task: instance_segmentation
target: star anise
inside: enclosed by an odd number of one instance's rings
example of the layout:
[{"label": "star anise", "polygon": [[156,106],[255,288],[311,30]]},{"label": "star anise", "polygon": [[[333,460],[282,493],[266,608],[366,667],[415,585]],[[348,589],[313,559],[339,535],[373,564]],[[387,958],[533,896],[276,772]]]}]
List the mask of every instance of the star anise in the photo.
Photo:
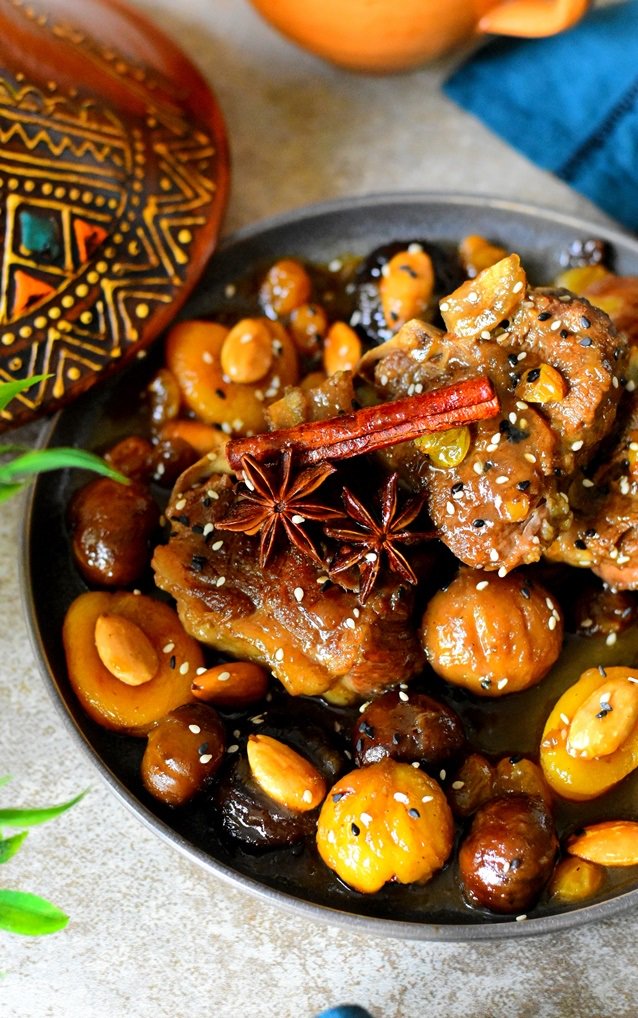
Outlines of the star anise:
[{"label": "star anise", "polygon": [[260,567],[264,567],[270,558],[278,532],[283,531],[293,545],[316,562],[323,564],[312,540],[302,526],[308,520],[324,522],[343,518],[345,513],[306,499],[336,470],[330,463],[321,463],[307,469],[295,476],[292,471],[292,453],[287,449],[283,454],[280,475],[277,479],[274,469],[257,462],[253,457],[246,455],[241,459],[241,472],[244,482],[237,488],[238,500],[231,506],[228,516],[216,524],[217,528],[254,535],[260,532]]},{"label": "star anise", "polygon": [[383,555],[388,569],[410,584],[417,584],[416,574],[402,553],[395,545],[399,543],[409,544],[419,542],[436,536],[433,532],[411,532],[406,529],[419,515],[425,500],[425,494],[409,501],[399,513],[397,496],[398,474],[392,473],[384,485],[380,495],[380,523],[375,519],[358,498],[345,488],[342,495],[347,514],[362,529],[346,528],[325,528],[326,534],[344,545],[331,569],[331,574],[338,574],[356,566],[359,570],[360,580],[359,598],[362,604],[366,602],[379,576]]}]

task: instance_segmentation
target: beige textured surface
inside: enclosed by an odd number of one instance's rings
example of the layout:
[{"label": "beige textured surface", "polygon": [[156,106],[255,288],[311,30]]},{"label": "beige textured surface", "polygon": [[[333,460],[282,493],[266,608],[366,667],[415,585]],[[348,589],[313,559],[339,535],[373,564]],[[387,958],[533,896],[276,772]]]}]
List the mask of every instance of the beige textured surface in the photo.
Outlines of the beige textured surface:
[{"label": "beige textured surface", "polygon": [[[8,1018],[161,1018],[247,1016],[251,1018],[308,1018],[327,1005],[350,1000],[369,1007],[377,1018],[484,1018],[490,1016],[609,1018],[637,1013],[638,977],[634,961],[638,916],[627,915],[560,935],[524,941],[473,946],[384,941],[313,924],[263,904],[206,875],[145,829],[107,790],[62,725],[33,662],[20,607],[16,552],[20,527],[20,506],[12,503],[0,516],[0,598],[4,611],[0,643],[0,772],[15,776],[1,801],[30,803],[58,801],[89,785],[92,793],[65,818],[32,832],[22,854],[2,868],[3,883],[41,893],[67,909],[73,919],[65,933],[42,939],[1,937],[0,1015]],[[330,68],[284,43],[260,22],[243,0],[146,0],[149,14],[189,51],[214,84],[229,123],[234,163],[234,186],[227,224],[229,230],[274,212],[329,197],[375,191],[425,189],[494,193],[594,216],[596,212],[565,187],[530,165],[439,95],[438,86],[449,64],[390,79],[357,78]]]}]

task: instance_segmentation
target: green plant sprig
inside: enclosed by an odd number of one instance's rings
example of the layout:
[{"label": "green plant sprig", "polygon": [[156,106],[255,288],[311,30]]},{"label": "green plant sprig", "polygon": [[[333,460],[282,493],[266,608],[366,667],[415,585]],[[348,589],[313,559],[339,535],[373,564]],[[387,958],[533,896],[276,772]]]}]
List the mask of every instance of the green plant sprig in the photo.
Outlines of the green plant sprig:
[{"label": "green plant sprig", "polygon": [[[11,933],[34,936],[46,935],[61,930],[67,925],[69,918],[64,912],[47,900],[31,893],[12,889],[0,888],[0,928]],[[54,806],[28,809],[22,808],[8,808],[0,809],[0,825],[11,828],[33,827],[56,818],[80,801],[87,792],[83,792],[70,800]],[[17,854],[27,837],[28,831],[21,832],[6,838],[0,837],[0,863],[7,862]],[[2,778],[0,784],[4,784],[10,779]]]},{"label": "green plant sprig", "polygon": [[[67,468],[87,469],[125,484],[130,483],[129,479],[111,467],[100,457],[90,452],[72,447],[62,447],[39,450],[33,450],[19,446],[6,444],[0,446],[0,504],[21,491],[28,479],[38,473]],[[17,395],[48,377],[48,375],[36,375],[20,381],[0,383],[0,412]]]}]

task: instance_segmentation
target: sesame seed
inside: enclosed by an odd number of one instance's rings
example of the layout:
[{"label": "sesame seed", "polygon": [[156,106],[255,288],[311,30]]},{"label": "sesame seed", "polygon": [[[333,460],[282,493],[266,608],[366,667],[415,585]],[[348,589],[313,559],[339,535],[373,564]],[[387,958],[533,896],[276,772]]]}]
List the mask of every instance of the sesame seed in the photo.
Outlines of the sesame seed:
[{"label": "sesame seed", "polygon": [[180,498],[175,504],[174,508],[179,511],[185,507],[186,505],[186,499],[182,498]]},{"label": "sesame seed", "polygon": [[562,320],[558,319],[553,322],[552,323],[550,327],[551,331],[556,331],[560,330],[563,326]]},{"label": "sesame seed", "polygon": [[607,646],[613,646],[617,641],[617,635],[615,632],[611,632],[606,638],[605,642]]},{"label": "sesame seed", "polygon": [[496,478],[495,483],[500,485],[505,484],[508,482],[509,478],[505,475],[500,475]]},{"label": "sesame seed", "polygon": [[304,596],[304,589],[298,586],[294,589],[293,593],[295,598],[298,603],[302,603]]},{"label": "sesame seed", "polygon": [[499,690],[505,688],[505,687],[508,683],[508,678],[504,677],[497,682],[497,687]]},{"label": "sesame seed", "polygon": [[446,777],[447,773],[445,769],[442,769],[439,774],[440,781],[444,781]]},{"label": "sesame seed", "polygon": [[204,537],[208,536],[214,529],[214,524],[209,522],[204,525],[203,532],[202,532]]},{"label": "sesame seed", "polygon": [[208,753],[207,753],[200,755],[199,760],[200,763],[204,765],[208,763],[212,760],[212,754]]},{"label": "sesame seed", "polygon": [[476,589],[480,591],[484,590],[489,584],[489,580],[481,580],[483,581],[479,581],[476,585]]},{"label": "sesame seed", "polygon": [[366,812],[362,812],[360,815],[360,820],[362,824],[367,828],[371,822],[373,818],[370,814]]},{"label": "sesame seed", "polygon": [[190,664],[187,660],[180,665],[179,669],[179,673],[183,675],[187,674],[190,668]]},{"label": "sesame seed", "polygon": [[497,574],[499,578],[504,578],[507,574],[507,570],[505,566],[501,566],[498,571]]},{"label": "sesame seed", "polygon": [[455,780],[457,781],[452,782],[451,788],[455,790],[459,790],[465,787],[465,782],[460,780]]},{"label": "sesame seed", "polygon": [[445,301],[441,301],[439,306],[441,311],[447,311],[451,308],[450,307],[449,303]]},{"label": "sesame seed", "polygon": [[550,597],[546,597],[545,601],[547,608],[551,611],[553,611],[555,607],[553,602]]},{"label": "sesame seed", "polygon": [[583,440],[579,440],[572,443],[571,448],[574,451],[578,451],[582,448],[584,444]]},{"label": "sesame seed", "polygon": [[395,792],[393,796],[394,800],[403,804],[409,804],[409,797],[405,793],[401,792]]},{"label": "sesame seed", "polygon": [[513,294],[514,293],[518,293],[522,290],[524,285],[522,281],[520,280],[515,283],[515,284],[512,289]]},{"label": "sesame seed", "polygon": [[377,559],[377,553],[373,552],[370,552],[365,555],[365,561],[371,563],[375,562]]},{"label": "sesame seed", "polygon": [[401,689],[398,694],[400,700],[404,702],[408,702],[409,700],[409,695]]},{"label": "sesame seed", "polygon": [[580,628],[586,629],[592,627],[593,625],[593,621],[591,618],[587,618],[582,620],[580,624]]},{"label": "sesame seed", "polygon": [[344,621],[344,625],[348,628],[352,630],[354,630],[356,625],[355,620],[352,618],[348,618]]},{"label": "sesame seed", "polygon": [[448,515],[454,515],[455,509],[454,504],[450,501],[449,500],[446,504],[446,510]]},{"label": "sesame seed", "polygon": [[326,575],[322,575],[317,578],[316,583],[320,585],[322,585],[325,583],[330,582],[330,577]]},{"label": "sesame seed", "polygon": [[228,671],[223,671],[217,675],[217,680],[221,682],[225,682],[231,678],[231,673]]},{"label": "sesame seed", "polygon": [[358,619],[360,616],[360,609],[355,607],[352,612],[353,616]]},{"label": "sesame seed", "polygon": [[519,353],[517,357],[517,361],[521,361],[527,358],[527,351],[522,351],[524,352]]},{"label": "sesame seed", "polygon": [[199,676],[203,674],[208,670],[205,666],[201,666],[196,669],[195,675]]},{"label": "sesame seed", "polygon": [[636,384],[634,380],[628,380],[625,386],[626,390],[627,391],[632,392],[636,389]]},{"label": "sesame seed", "polygon": [[427,803],[433,801],[433,796],[429,795],[428,795],[421,797],[421,802],[423,803]]},{"label": "sesame seed", "polygon": [[228,747],[226,751],[228,754],[232,754],[238,752],[239,748],[238,744],[233,744]]},{"label": "sesame seed", "polygon": [[194,734],[199,734],[201,733],[201,729],[200,725],[192,724],[187,727],[189,727],[189,731]]},{"label": "sesame seed", "polygon": [[488,330],[484,330],[480,333],[480,337],[485,340],[489,340],[491,338],[491,334]]},{"label": "sesame seed", "polygon": [[254,486],[252,483],[248,478],[244,472],[243,477],[243,482],[250,492],[251,491],[255,491]]},{"label": "sesame seed", "polygon": [[174,642],[169,642],[162,648],[162,652],[168,654],[169,654],[173,651],[175,646]]},{"label": "sesame seed", "polygon": [[527,403],[521,400],[517,401],[516,406],[519,410],[524,410],[529,409],[529,407]]},{"label": "sesame seed", "polygon": [[275,652],[274,656],[275,660],[281,662],[284,658],[285,654],[284,649],[280,647]]},{"label": "sesame seed", "polygon": [[482,462],[478,461],[473,464],[473,470],[477,475],[481,475],[483,472],[483,467]]},{"label": "sesame seed", "polygon": [[296,525],[299,525],[305,522],[305,517],[302,517],[304,516],[298,514],[294,514],[291,518],[291,522]]},{"label": "sesame seed", "polygon": [[491,436],[490,443],[496,445],[501,441],[501,437],[502,437],[500,432],[498,432]]},{"label": "sesame seed", "polygon": [[312,803],[312,791],[309,789],[305,789],[302,794],[302,800],[307,803]]},{"label": "sesame seed", "polygon": [[213,551],[217,551],[221,549],[223,545],[223,540],[219,540],[215,542],[214,542],[211,547]]},{"label": "sesame seed", "polygon": [[499,554],[497,550],[495,549],[491,549],[490,552],[489,556],[491,561],[496,562],[497,562],[499,558]]},{"label": "sesame seed", "polygon": [[586,488],[589,488],[594,487],[594,483],[591,479],[585,478],[582,481],[582,486]]},{"label": "sesame seed", "polygon": [[216,585],[218,588],[223,586],[224,585],[226,581],[226,577],[224,576],[219,576],[216,582]]},{"label": "sesame seed", "polygon": [[548,621],[547,625],[549,630],[552,631],[556,629],[557,621],[554,615],[552,615],[548,620]]},{"label": "sesame seed", "polygon": [[536,457],[533,453],[525,452],[524,457],[528,462],[536,464]]},{"label": "sesame seed", "polygon": [[562,713],[559,715],[560,719],[564,725],[569,725],[570,723],[570,719],[566,714]]},{"label": "sesame seed", "polygon": [[517,916],[516,916],[514,920],[518,922],[527,920],[527,914],[521,914]]},{"label": "sesame seed", "polygon": [[214,500],[218,500],[219,498],[219,493],[213,489],[207,489],[206,493],[208,497]]},{"label": "sesame seed", "polygon": [[509,413],[508,418],[511,424],[516,424],[517,418],[517,414],[513,411]]}]

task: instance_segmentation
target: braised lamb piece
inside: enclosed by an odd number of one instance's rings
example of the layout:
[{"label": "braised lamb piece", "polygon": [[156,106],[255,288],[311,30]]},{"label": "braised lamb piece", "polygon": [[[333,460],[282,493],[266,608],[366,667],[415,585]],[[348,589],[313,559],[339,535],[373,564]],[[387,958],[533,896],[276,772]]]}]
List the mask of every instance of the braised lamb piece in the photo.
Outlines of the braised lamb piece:
[{"label": "braised lamb piece", "polygon": [[382,400],[424,391],[480,373],[488,376],[494,384],[502,406],[499,418],[474,424],[469,450],[460,463],[439,470],[413,446],[393,449],[391,460],[412,483],[428,488],[428,508],[442,539],[461,561],[476,568],[510,570],[518,565],[536,561],[573,519],[567,493],[569,477],[589,460],[600,442],[611,430],[623,388],[621,383],[627,360],[627,342],[600,310],[564,291],[528,288],[516,256],[510,256],[482,275],[468,282],[440,304],[448,332],[419,321],[408,322],[394,338],[364,357],[360,368]]},{"label": "braised lamb piece", "polygon": [[412,594],[393,578],[380,584],[365,605],[361,605],[357,593],[328,582],[325,569],[285,541],[278,544],[266,570],[260,567],[255,540],[246,534],[216,530],[216,524],[228,515],[233,489],[230,479],[222,475],[203,480],[192,470],[181,477],[166,513],[173,529],[169,543],[156,549],[153,560],[156,584],[175,598],[183,625],[194,637],[228,655],[257,662],[270,669],[291,694],[322,695],[338,703],[377,693],[387,686],[410,679],[424,666],[412,618]]}]

